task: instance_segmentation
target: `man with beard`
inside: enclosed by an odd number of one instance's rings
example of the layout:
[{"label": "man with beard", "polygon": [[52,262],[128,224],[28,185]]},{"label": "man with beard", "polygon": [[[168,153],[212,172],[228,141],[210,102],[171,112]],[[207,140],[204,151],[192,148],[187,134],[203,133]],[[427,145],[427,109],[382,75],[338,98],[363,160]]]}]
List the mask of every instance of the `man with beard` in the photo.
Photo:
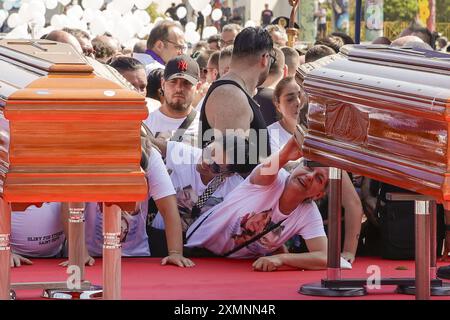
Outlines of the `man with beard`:
[{"label": "man with beard", "polygon": [[198,114],[195,110],[192,105],[194,94],[199,85],[199,67],[196,61],[187,55],[180,55],[169,61],[164,71],[164,75],[161,81],[161,92],[165,98],[160,108],[149,114],[149,117],[144,121],[154,136],[195,145],[198,131]]},{"label": "man with beard", "polygon": [[225,133],[228,129],[245,134],[257,148],[257,152],[253,152],[253,159],[258,161],[270,154],[270,147],[268,140],[266,124],[262,115],[258,104],[253,99],[255,89],[265,81],[268,75],[270,66],[275,60],[273,52],[273,42],[268,32],[260,27],[249,27],[242,30],[237,36],[234,42],[232,57],[229,72],[211,85],[205,97],[200,116],[201,124],[202,148],[215,138],[215,132],[219,131]]}]

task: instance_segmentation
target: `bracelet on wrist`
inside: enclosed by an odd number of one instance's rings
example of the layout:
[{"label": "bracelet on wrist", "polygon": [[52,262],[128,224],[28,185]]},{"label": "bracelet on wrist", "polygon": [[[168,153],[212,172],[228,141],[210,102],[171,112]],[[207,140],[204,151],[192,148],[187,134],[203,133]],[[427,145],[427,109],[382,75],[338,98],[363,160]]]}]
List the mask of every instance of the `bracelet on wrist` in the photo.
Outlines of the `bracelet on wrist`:
[{"label": "bracelet on wrist", "polygon": [[172,254],[181,254],[181,252],[177,250],[170,250],[168,251],[169,255]]}]

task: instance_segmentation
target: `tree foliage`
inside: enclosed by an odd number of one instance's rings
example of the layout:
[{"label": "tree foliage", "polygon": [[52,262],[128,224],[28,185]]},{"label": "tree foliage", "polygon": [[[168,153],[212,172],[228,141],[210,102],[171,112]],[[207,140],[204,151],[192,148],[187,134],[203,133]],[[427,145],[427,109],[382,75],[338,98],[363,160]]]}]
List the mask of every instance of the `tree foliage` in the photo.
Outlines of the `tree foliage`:
[{"label": "tree foliage", "polygon": [[384,21],[410,21],[414,19],[418,11],[418,4],[417,0],[384,0]]},{"label": "tree foliage", "polygon": [[436,0],[436,22],[444,22],[449,23],[450,21],[450,0]]}]

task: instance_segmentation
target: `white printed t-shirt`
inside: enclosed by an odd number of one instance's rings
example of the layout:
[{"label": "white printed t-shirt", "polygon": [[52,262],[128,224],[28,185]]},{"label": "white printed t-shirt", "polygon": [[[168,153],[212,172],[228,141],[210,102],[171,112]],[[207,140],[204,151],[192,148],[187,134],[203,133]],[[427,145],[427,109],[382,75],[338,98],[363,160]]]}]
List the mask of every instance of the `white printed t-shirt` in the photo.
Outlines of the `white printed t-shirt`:
[{"label": "white printed t-shirt", "polygon": [[267,127],[269,135],[270,142],[271,148],[271,152],[274,153],[280,150],[288,141],[292,136],[289,132],[282,127],[279,121],[277,121]]},{"label": "white printed t-shirt", "polygon": [[[138,206],[137,212],[126,212],[122,211],[121,218],[121,232],[122,256],[150,256],[150,252],[146,230],[146,225],[148,201],[147,199]],[[149,188],[149,197],[153,197],[156,200],[175,194],[173,187],[161,156],[157,150],[152,148],[150,155],[146,172],[146,176]],[[85,213],[86,225],[85,223],[86,243],[88,251],[91,256],[101,256],[103,243],[103,229],[102,231],[103,222],[102,205],[99,203],[87,203]]]},{"label": "white printed t-shirt", "polygon": [[[194,219],[191,215],[193,207],[207,187],[202,181],[199,172],[195,169],[202,155],[202,149],[190,146],[183,143],[169,141],[167,145],[166,160],[166,166],[170,173],[170,177],[176,192],[177,203],[181,218],[183,230],[186,230],[188,226],[192,224]],[[220,203],[232,191],[244,180],[240,175],[236,174],[227,177],[209,198],[201,210],[201,214]],[[164,222],[159,212],[155,217],[152,226],[158,229],[165,229]]]},{"label": "white printed t-shirt", "polygon": [[152,70],[160,68],[161,69],[165,69],[165,65],[164,65],[157,61],[150,55],[146,53],[133,53],[133,58],[134,58],[141,62],[145,67],[147,77]]},{"label": "white printed t-shirt", "polygon": [[11,246],[14,253],[24,256],[31,257],[53,257],[59,254],[62,248],[65,238],[61,216],[61,204],[56,202],[50,203],[43,203],[40,208],[33,206],[28,207],[24,212],[16,211],[12,212],[11,217]]},{"label": "white printed t-shirt", "polygon": [[[254,258],[273,253],[294,235],[300,235],[306,240],[318,237],[325,236],[322,219],[315,202],[301,204],[287,216],[279,211],[278,205],[279,199],[283,191],[285,183],[289,175],[285,170],[281,169],[276,180],[270,186],[263,186],[250,184],[250,176],[232,192],[221,204],[205,213],[190,227],[187,233],[187,247],[200,247],[205,248],[219,255],[223,255],[271,226],[286,218],[280,225],[256,241],[229,256],[236,258]],[[201,225],[195,230],[199,224]]]},{"label": "white printed t-shirt", "polygon": [[[148,118],[144,122],[155,136],[160,133],[169,133],[171,137],[180,126],[186,118],[186,117],[178,119],[172,118],[165,115],[158,109],[149,114]],[[197,112],[195,118],[185,132],[183,136],[183,142],[190,145],[194,146],[198,145],[196,144],[199,128],[199,120],[200,112]]]}]

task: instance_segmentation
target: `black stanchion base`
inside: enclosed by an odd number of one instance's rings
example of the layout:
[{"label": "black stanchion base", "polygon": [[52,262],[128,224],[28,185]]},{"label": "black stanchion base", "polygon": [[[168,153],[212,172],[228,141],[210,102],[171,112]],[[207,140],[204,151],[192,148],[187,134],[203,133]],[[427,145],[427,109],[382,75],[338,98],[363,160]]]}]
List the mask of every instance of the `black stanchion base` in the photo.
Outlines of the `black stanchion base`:
[{"label": "black stanchion base", "polygon": [[[450,296],[450,283],[445,283],[445,282],[440,286],[431,286],[430,289],[430,295],[433,296]],[[395,293],[411,295],[415,295],[416,291],[416,287],[414,286],[398,286]]]},{"label": "black stanchion base", "polygon": [[11,289],[10,292],[10,300],[16,300],[16,292],[15,291]]},{"label": "black stanchion base", "polygon": [[317,283],[312,283],[301,286],[298,292],[301,294],[314,296],[337,297],[349,297],[362,296],[367,295],[367,291],[365,287],[356,287],[334,288],[328,288],[323,286],[322,282],[315,282]]},{"label": "black stanchion base", "polygon": [[42,297],[51,299],[66,300],[83,300],[102,299],[103,295],[102,286],[91,285],[90,288],[81,290],[61,289],[47,289],[43,290]]}]

